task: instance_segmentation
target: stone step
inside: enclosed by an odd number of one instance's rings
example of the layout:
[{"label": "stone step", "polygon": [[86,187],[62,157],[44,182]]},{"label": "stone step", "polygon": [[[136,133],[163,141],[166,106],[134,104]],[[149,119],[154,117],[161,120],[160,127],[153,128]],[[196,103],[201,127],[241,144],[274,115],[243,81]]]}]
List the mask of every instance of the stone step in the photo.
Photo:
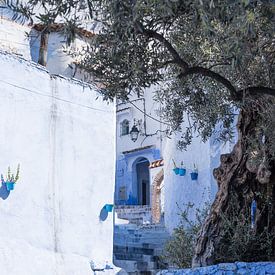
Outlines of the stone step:
[{"label": "stone step", "polygon": [[[122,247],[128,247],[140,249],[153,249],[155,251],[161,249],[159,250],[164,249],[165,245],[165,243],[161,244],[150,244],[147,246],[143,246],[143,244],[139,243],[122,243],[116,242],[115,246]],[[154,253],[155,255],[159,255],[159,253]]]},{"label": "stone step", "polygon": [[129,244],[130,247],[131,243],[135,244],[135,246],[137,242],[144,247],[156,244],[157,245],[164,243],[168,240],[169,240],[170,236],[162,236],[161,238],[147,237],[148,238],[133,237],[126,235],[118,235],[114,237],[116,238],[115,239],[114,243],[123,243],[124,245]]},{"label": "stone step", "polygon": [[127,271],[127,273],[134,272],[138,271],[137,270],[137,261],[123,260],[117,260],[114,256],[114,262],[113,260],[114,265],[117,265],[115,266],[120,267]]},{"label": "stone step", "polygon": [[116,253],[114,258],[115,260],[134,261],[141,262],[139,261],[151,262],[155,262],[159,261],[159,255],[146,255],[142,254],[128,253],[127,254],[121,253]]},{"label": "stone step", "polygon": [[114,211],[119,215],[124,215],[128,214],[129,215],[142,214],[147,215],[145,214],[150,214],[151,212],[151,210],[144,210],[140,211],[134,210],[129,210],[127,211]]},{"label": "stone step", "polygon": [[137,225],[127,224],[125,225],[115,225],[114,229],[116,232],[125,231],[125,232],[127,231],[130,233],[134,233],[138,232],[140,234],[148,232],[162,233],[166,233],[169,234],[167,230],[163,227],[146,227],[145,225],[135,226]]},{"label": "stone step", "polygon": [[139,232],[147,231],[147,230],[159,232],[168,232],[165,227],[161,224],[145,224],[137,226],[138,225],[128,224],[119,224],[114,226],[114,229],[118,231],[129,230],[135,230]]},{"label": "stone step", "polygon": [[128,215],[126,216],[137,216],[135,215],[144,216],[151,215],[151,211],[127,211],[123,212],[116,212],[118,216],[119,217]]},{"label": "stone step", "polygon": [[115,258],[116,260],[127,261],[142,261],[143,259],[143,255],[141,254],[129,253],[125,254],[127,253],[115,253]]},{"label": "stone step", "polygon": [[152,208],[148,205],[122,205],[120,206],[116,205],[115,208],[116,211],[121,211],[126,210],[124,211],[131,210],[137,210],[135,211],[142,210],[149,210]]},{"label": "stone step", "polygon": [[126,224],[128,225],[123,225],[115,226],[114,235],[114,263],[128,272],[128,274],[143,274],[139,272],[154,272],[159,269],[164,268],[159,256],[162,255],[162,251],[166,241],[171,237],[168,232],[163,225],[158,225],[152,224],[149,226]]},{"label": "stone step", "polygon": [[163,236],[165,237],[169,235],[169,233],[167,232],[162,232],[150,231],[146,232],[148,231],[141,232],[135,231],[133,232],[131,229],[130,231],[126,230],[124,231],[116,231],[114,232],[118,235],[130,235],[132,237],[139,237],[154,236],[158,236],[162,237]]},{"label": "stone step", "polygon": [[150,223],[151,217],[151,213],[150,215],[148,214],[149,215],[138,214],[132,215],[132,214],[130,215],[126,214],[124,215],[118,215],[119,220],[120,219],[132,221],[133,220],[140,220],[144,221],[144,224],[148,223],[149,221]]},{"label": "stone step", "polygon": [[[163,241],[164,240],[169,239],[169,235],[163,234],[155,235],[145,234],[147,235],[136,236],[134,233],[133,235],[127,234],[116,234],[116,238],[119,239],[125,240],[126,241],[135,240],[135,243],[138,240],[142,241],[144,243],[151,243],[157,241],[158,243]],[[148,242],[145,241],[148,240]]]},{"label": "stone step", "polygon": [[139,240],[132,240],[129,242],[121,240],[117,240],[114,244],[118,246],[132,247],[143,248],[153,249],[161,247],[164,247],[166,243],[166,240],[155,242],[142,242]]},{"label": "stone step", "polygon": [[117,206],[119,207],[115,207],[115,211],[118,218],[121,219],[128,220],[130,223],[139,225],[149,221],[150,223],[151,219],[151,207],[147,206]]},{"label": "stone step", "polygon": [[114,264],[119,267],[123,267],[123,269],[127,270],[127,273],[134,272],[136,272],[153,271],[157,269],[157,264],[154,262],[137,261],[129,260],[118,260],[114,259]]},{"label": "stone step", "polygon": [[113,250],[116,255],[120,253],[134,253],[144,255],[154,255],[154,249],[148,248],[130,246],[124,247],[126,246],[121,246],[115,245]]}]

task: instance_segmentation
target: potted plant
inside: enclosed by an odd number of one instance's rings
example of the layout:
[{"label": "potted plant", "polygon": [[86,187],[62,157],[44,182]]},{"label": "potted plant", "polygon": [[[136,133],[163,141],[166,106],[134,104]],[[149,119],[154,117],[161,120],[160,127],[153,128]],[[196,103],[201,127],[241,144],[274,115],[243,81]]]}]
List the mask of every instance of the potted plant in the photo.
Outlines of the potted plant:
[{"label": "potted plant", "polygon": [[7,175],[6,180],[4,178],[2,174],[1,175],[1,180],[2,184],[5,184],[8,191],[14,190],[14,184],[18,181],[19,177],[20,165],[19,163],[17,169],[15,176],[13,173],[11,173],[10,167],[8,167],[8,171]]},{"label": "potted plant", "polygon": [[180,176],[184,176],[186,173],[186,168],[183,167],[183,160],[181,163],[181,168],[179,168],[179,174]]},{"label": "potted plant", "polygon": [[179,173],[179,169],[176,164],[174,160],[175,159],[172,159],[174,166],[173,170],[176,175],[180,174]]},{"label": "potted plant", "polygon": [[194,167],[191,173],[190,173],[192,181],[193,180],[197,180],[198,178],[198,170],[195,164],[194,163]]}]

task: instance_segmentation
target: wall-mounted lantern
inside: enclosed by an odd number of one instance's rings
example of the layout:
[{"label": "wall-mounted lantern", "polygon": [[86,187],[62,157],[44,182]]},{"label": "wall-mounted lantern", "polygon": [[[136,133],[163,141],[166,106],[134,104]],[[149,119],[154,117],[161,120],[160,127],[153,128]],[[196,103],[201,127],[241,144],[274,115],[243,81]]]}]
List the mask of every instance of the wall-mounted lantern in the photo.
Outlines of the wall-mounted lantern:
[{"label": "wall-mounted lantern", "polygon": [[137,127],[136,125],[136,121],[134,119],[134,124],[130,132],[130,136],[132,141],[134,142],[138,139],[139,133],[140,132]]}]

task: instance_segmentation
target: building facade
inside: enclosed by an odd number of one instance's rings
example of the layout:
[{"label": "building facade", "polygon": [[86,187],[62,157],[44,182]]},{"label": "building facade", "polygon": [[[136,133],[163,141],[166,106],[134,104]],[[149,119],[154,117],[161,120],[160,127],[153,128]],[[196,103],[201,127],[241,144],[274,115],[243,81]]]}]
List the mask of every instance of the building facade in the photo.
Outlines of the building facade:
[{"label": "building facade", "polygon": [[[167,136],[166,130],[167,126],[161,119],[159,114],[160,106],[158,102],[154,100],[154,87],[151,87],[140,97],[133,96],[128,103],[117,103],[117,123],[116,127],[117,145],[116,154],[117,158],[116,165],[116,183],[115,202],[119,209],[124,205],[132,206],[133,209],[143,206],[148,206],[151,213],[150,218],[146,217],[143,222],[148,222],[153,223],[164,222],[165,226],[171,233],[180,221],[180,212],[184,210],[188,205],[194,205],[190,212],[190,218],[195,219],[195,208],[203,209],[213,201],[217,190],[217,184],[213,176],[212,172],[214,168],[219,166],[220,160],[220,155],[231,151],[234,143],[228,143],[224,144],[217,141],[217,137],[213,136],[206,142],[202,142],[199,136],[194,137],[191,144],[185,152],[178,149],[178,143],[181,137],[181,133],[174,133]],[[130,132],[137,127],[138,130],[138,136],[137,140],[133,140],[133,136]],[[175,174],[175,167],[184,170],[184,174]],[[188,125],[184,123],[180,126],[184,129]],[[131,215],[129,209],[129,221]]]},{"label": "building facade", "polygon": [[[61,76],[54,75],[48,70],[32,61],[33,45],[24,32],[31,33],[32,29],[2,18],[0,24],[0,79],[1,95],[0,106],[2,114],[0,118],[2,130],[0,134],[0,146],[1,152],[0,167],[3,179],[0,189],[0,208],[1,232],[0,258],[1,274],[6,275],[52,274],[85,275],[94,273],[115,274],[117,270],[113,265],[113,216],[112,212],[115,175],[115,108],[112,103],[108,104],[102,101],[93,85]],[[18,182],[14,185],[14,190],[8,190],[7,180],[8,166],[14,174],[18,163],[21,165]]]},{"label": "building facade", "polygon": [[117,103],[117,119],[116,126],[117,130],[116,134],[117,140],[116,154],[117,158],[116,165],[116,184],[115,201],[117,205],[151,205],[152,195],[151,177],[150,166],[153,162],[162,160],[162,154],[165,140],[164,135],[161,131],[163,125],[158,114],[159,104],[153,100],[153,96],[154,88],[146,90],[141,97],[132,96],[128,103]]}]

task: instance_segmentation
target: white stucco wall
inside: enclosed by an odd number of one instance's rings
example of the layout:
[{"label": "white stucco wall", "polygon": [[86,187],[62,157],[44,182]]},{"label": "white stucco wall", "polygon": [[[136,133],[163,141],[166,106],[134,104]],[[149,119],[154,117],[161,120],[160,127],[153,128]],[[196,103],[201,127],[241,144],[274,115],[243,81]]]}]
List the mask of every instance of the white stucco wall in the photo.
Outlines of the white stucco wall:
[{"label": "white stucco wall", "polygon": [[[209,142],[203,144],[198,138],[194,138],[192,144],[189,146],[187,151],[181,151],[177,149],[177,143],[179,139],[179,136],[175,135],[167,141],[166,147],[164,151],[165,167],[164,169],[165,173],[164,183],[165,201],[165,224],[171,233],[175,227],[179,224],[181,209],[184,210],[187,204],[190,203],[194,204],[194,208],[190,211],[190,218],[194,219],[194,213],[193,209],[203,207],[205,202],[209,202],[211,198],[210,161],[210,151]],[[184,165],[186,169],[186,175],[184,176],[176,175],[173,170],[174,166],[172,159],[173,158],[179,168],[182,160]],[[198,168],[199,177],[196,181],[191,180],[190,174],[195,163]]]},{"label": "white stucco wall", "polygon": [[74,81],[58,77],[52,77],[42,67],[0,51],[0,126],[0,172],[6,174],[9,165],[15,171],[17,163],[21,164],[20,178],[13,191],[7,194],[3,185],[0,192],[0,275],[28,275],[32,274],[55,275],[80,275],[93,274],[89,262],[93,261],[95,268],[103,268],[112,262],[113,230],[113,213],[110,213],[105,221],[100,221],[99,216],[102,208],[106,203],[113,204],[115,161],[115,112],[113,104],[108,105],[100,99],[96,100],[97,94],[94,89]]},{"label": "white stucco wall", "polygon": [[30,40],[27,35],[30,31],[30,29],[28,26],[24,26],[20,24],[10,20],[8,18],[0,17],[0,49],[7,51],[11,53],[17,54],[29,60],[31,59],[30,50]]},{"label": "white stucco wall", "polygon": [[[164,149],[164,175],[165,215],[165,225],[172,234],[174,228],[179,225],[181,211],[185,209],[189,203],[194,205],[189,212],[189,217],[191,220],[195,220],[196,209],[203,209],[213,202],[217,191],[217,183],[213,176],[213,169],[220,165],[220,155],[231,151],[235,142],[237,137],[231,142],[226,143],[218,142],[214,135],[206,143],[202,142],[200,137],[193,137],[191,145],[188,146],[186,151],[179,150],[177,146],[180,139],[180,134],[174,134],[171,139],[167,139],[165,148]],[[183,165],[186,169],[186,175],[184,176],[176,175],[173,170],[174,166],[172,159],[173,158],[179,168],[183,160]],[[192,180],[190,173],[192,172],[194,163],[198,169],[198,180]]]},{"label": "white stucco wall", "polygon": [[[163,138],[164,134],[159,131],[165,129],[164,125],[157,121],[162,121],[158,114],[158,111],[160,107],[160,103],[154,100],[154,92],[157,88],[153,86],[144,91],[144,96],[139,98],[135,95],[130,96],[129,101],[133,103],[129,103],[118,105],[117,110],[117,155],[121,154],[121,152],[135,149],[148,146],[153,145],[161,151],[163,146]],[[120,131],[120,126],[124,119],[127,119],[130,123],[130,131],[134,123],[134,119],[137,121],[141,121],[141,125],[138,126],[139,130],[141,130],[137,141],[133,142],[130,137],[130,135],[121,136]],[[146,122],[146,135],[151,135],[145,138],[144,119]],[[144,117],[144,112],[148,115]],[[152,119],[151,117],[155,118],[156,120]]]},{"label": "white stucco wall", "polygon": [[[66,43],[66,40],[62,32],[52,32],[49,36],[48,46],[47,63],[46,67],[49,72],[53,74],[57,74],[68,77],[73,77],[77,79],[82,80],[87,82],[91,80],[91,76],[87,73],[76,69],[74,62],[78,60],[69,55],[70,51],[74,52],[78,52],[83,50],[87,45],[85,38],[81,39],[78,36],[69,47]],[[31,57],[34,62],[38,63],[40,40],[40,32],[33,30],[30,33],[31,39],[30,43],[30,47]]]}]

